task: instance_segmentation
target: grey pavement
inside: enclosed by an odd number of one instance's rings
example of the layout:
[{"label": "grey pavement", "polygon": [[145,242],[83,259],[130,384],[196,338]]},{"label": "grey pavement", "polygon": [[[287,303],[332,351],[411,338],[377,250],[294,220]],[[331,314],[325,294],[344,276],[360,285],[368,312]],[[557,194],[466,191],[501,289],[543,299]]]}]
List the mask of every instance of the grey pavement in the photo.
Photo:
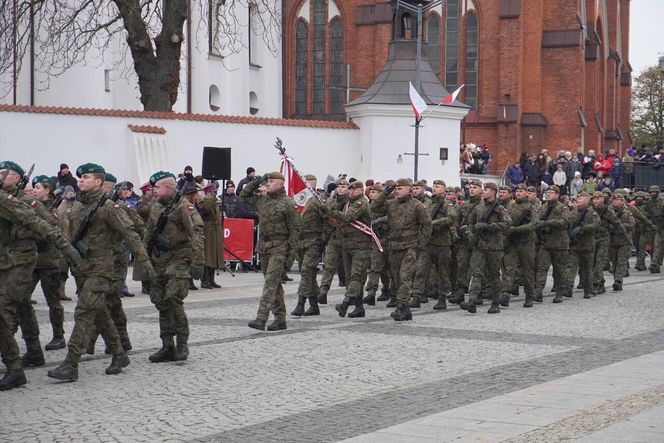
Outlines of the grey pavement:
[{"label": "grey pavement", "polygon": [[[67,350],[46,352],[47,367],[27,370],[27,386],[0,394],[0,441],[340,441],[565,441],[664,441],[664,430],[659,420],[664,411],[664,300],[661,291],[663,277],[633,270],[622,293],[610,292],[586,301],[578,291],[560,305],[551,304],[551,295],[531,309],[523,309],[521,295],[498,315],[486,315],[486,304],[473,316],[454,306],[443,312],[431,311],[432,302],[415,311],[413,322],[395,323],[382,302],[368,309],[366,319],[339,318],[333,306],[343,297],[343,289],[334,285],[321,317],[288,318],[288,330],[275,333],[254,331],[245,325],[254,318],[263,277],[256,273],[221,274],[222,289],[192,291],[186,302],[191,331],[189,361],[178,363],[150,364],[146,357],[160,347],[157,313],[145,294],[123,299],[129,320],[129,333],[134,346],[131,365],[118,377],[102,374],[110,360],[99,341],[96,355],[83,358],[76,383],[57,383],[45,376],[47,369],[62,362]],[[34,296],[44,344],[51,338],[46,304],[38,288]],[[295,281],[285,284],[288,311],[295,306],[298,273],[292,274]],[[67,335],[71,332],[75,302],[65,302]],[[140,284],[129,281],[129,289],[140,293]]]}]

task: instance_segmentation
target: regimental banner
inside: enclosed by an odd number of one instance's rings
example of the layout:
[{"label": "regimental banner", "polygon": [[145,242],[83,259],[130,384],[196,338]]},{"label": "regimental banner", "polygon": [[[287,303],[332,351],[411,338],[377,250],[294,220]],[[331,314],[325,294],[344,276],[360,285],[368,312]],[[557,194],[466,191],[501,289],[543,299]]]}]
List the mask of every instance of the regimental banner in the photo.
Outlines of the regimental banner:
[{"label": "regimental banner", "polygon": [[253,258],[254,244],[254,219],[224,218],[224,239],[223,246],[225,246],[224,255],[224,259],[228,261],[236,261],[238,260],[225,250],[229,250],[244,261],[251,262]]},{"label": "regimental banner", "polygon": [[288,196],[294,199],[297,206],[297,211],[302,212],[306,203],[313,195],[310,187],[308,187],[304,179],[299,172],[294,166],[291,158],[283,155],[281,163],[281,171],[284,175],[285,181],[284,186]]}]

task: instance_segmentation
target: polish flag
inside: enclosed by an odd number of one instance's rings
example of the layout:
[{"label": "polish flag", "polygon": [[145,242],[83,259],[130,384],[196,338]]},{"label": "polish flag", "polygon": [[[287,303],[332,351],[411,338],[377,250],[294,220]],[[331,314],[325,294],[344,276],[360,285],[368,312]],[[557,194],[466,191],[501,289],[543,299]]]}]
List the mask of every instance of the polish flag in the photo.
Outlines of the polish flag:
[{"label": "polish flag", "polygon": [[292,158],[284,155],[281,162],[281,172],[283,173],[285,180],[284,186],[289,197],[293,198],[296,204],[296,209],[300,212],[302,212],[306,203],[313,195],[310,187],[306,183],[304,178],[300,174],[293,164]]},{"label": "polish flag", "polygon": [[422,113],[427,109],[427,105],[416,89],[410,81],[409,83],[409,92],[410,102],[413,109],[415,113],[417,119],[419,119]]},{"label": "polish flag", "polygon": [[452,104],[456,99],[461,90],[464,86],[466,84],[463,84],[453,92],[447,95],[441,102],[441,104]]}]

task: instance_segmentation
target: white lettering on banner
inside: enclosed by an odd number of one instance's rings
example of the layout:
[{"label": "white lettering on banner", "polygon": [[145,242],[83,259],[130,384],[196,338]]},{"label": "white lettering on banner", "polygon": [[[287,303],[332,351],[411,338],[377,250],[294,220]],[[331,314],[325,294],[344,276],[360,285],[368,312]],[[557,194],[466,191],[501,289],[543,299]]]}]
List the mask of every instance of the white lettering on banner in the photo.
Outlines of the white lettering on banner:
[{"label": "white lettering on banner", "polygon": [[230,229],[226,228],[224,228],[224,238],[229,238],[230,234]]}]

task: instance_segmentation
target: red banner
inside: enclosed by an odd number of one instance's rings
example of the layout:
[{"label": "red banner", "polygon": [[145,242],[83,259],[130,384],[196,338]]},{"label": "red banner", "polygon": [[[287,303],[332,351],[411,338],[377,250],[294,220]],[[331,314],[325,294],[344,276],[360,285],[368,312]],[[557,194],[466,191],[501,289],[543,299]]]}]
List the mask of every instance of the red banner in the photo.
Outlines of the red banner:
[{"label": "red banner", "polygon": [[[242,260],[252,262],[254,245],[253,242],[254,220],[250,219],[224,218],[224,246]],[[224,259],[230,261],[237,261],[238,259],[224,250]]]}]

